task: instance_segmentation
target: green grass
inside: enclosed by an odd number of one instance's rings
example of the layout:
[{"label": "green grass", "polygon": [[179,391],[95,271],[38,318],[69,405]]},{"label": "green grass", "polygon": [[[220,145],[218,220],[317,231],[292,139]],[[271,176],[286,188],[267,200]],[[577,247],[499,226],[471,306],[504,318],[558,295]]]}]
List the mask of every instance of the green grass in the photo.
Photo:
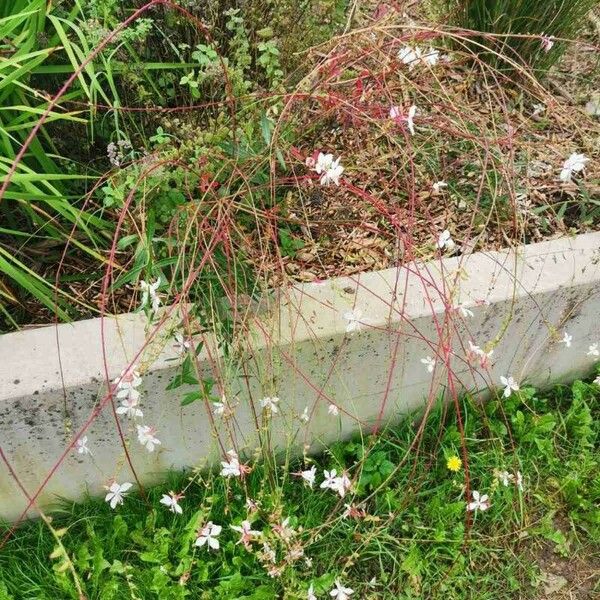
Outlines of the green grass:
[{"label": "green grass", "polygon": [[576,38],[581,32],[588,14],[599,5],[598,0],[579,0],[575,1],[553,0],[469,0],[433,0],[432,5],[441,8],[450,23],[459,27],[477,32],[492,34],[497,37],[475,36],[472,47],[483,59],[506,69],[511,69],[518,65],[530,68],[541,74],[558,61],[567,46],[558,40],[549,52],[545,52],[539,39],[531,36],[551,36],[555,38],[569,40]]},{"label": "green grass", "polygon": [[[421,598],[467,599],[542,598],[540,551],[552,554],[557,562],[568,560],[572,573],[592,562],[600,536],[598,435],[600,431],[600,386],[579,381],[569,387],[559,386],[544,394],[528,388],[511,397],[481,406],[465,398],[460,405],[471,488],[490,495],[491,507],[467,522],[464,466],[455,474],[445,466],[449,456],[463,456],[456,412],[438,407],[428,417],[418,452],[412,445],[419,425],[418,415],[372,439],[355,439],[333,445],[326,453],[314,459],[319,473],[314,491],[290,474],[304,465],[272,468],[257,462],[244,483],[204,472],[171,475],[167,484],[147,491],[147,500],[132,492],[114,513],[104,501],[90,499],[79,505],[64,505],[54,513],[51,528],[41,520],[21,526],[0,553],[0,600],[78,598],[74,577],[88,599],[161,598],[252,599],[305,598],[311,582],[318,598],[328,598],[336,578],[356,591],[352,598],[412,599]],[[280,561],[287,546],[272,530],[286,516],[297,533],[293,536],[311,562],[301,558],[285,567],[280,577],[270,578],[259,558],[260,544],[254,543],[252,553],[236,543],[239,535],[228,527],[248,517],[247,497],[260,505],[250,518],[253,528],[262,531]],[[318,489],[323,469],[347,468],[357,483],[353,492],[342,501],[331,491]],[[223,525],[218,552],[193,547],[197,529],[208,520]],[[158,502],[163,492],[185,490],[182,516],[173,515]],[[515,485],[503,486],[496,476],[498,470],[524,474],[523,492]],[[366,516],[357,520],[340,518],[346,501],[364,505]]]}]

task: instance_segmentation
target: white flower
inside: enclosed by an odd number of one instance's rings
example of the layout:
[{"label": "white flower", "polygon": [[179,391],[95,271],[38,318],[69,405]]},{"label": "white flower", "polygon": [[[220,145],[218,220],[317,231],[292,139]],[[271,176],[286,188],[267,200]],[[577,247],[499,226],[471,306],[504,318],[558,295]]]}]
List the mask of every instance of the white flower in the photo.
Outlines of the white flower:
[{"label": "white flower", "polygon": [[593,356],[597,357],[600,356],[599,345],[598,343],[594,343],[589,346],[589,349],[587,353],[588,356]]},{"label": "white flower", "polygon": [[473,311],[468,308],[463,304],[459,304],[456,310],[459,310],[464,318],[473,317],[474,315]]},{"label": "white flower", "polygon": [[565,160],[560,176],[560,180],[564,182],[570,182],[572,178],[572,174],[582,171],[585,168],[586,164],[590,159],[585,156],[584,154],[572,153],[569,158]]},{"label": "white flower", "polygon": [[338,416],[339,414],[339,408],[334,404],[329,404],[328,409],[328,414],[334,416]]},{"label": "white flower", "polygon": [[267,541],[264,541],[262,547],[263,547],[262,552],[264,559],[271,563],[276,563],[277,561],[276,554],[275,550],[271,547]]},{"label": "white flower", "polygon": [[338,600],[348,600],[353,593],[355,593],[353,589],[343,586],[337,579],[335,582],[335,588],[330,591],[330,596],[335,598]]},{"label": "white flower", "polygon": [[422,62],[427,65],[431,67],[435,66],[439,61],[440,55],[439,51],[429,46],[428,50],[422,53]]},{"label": "white flower", "polygon": [[533,108],[532,117],[536,117],[545,112],[546,108],[544,104],[541,104],[537,103],[533,105]]},{"label": "white flower", "polygon": [[220,534],[222,530],[222,526],[214,524],[211,520],[199,531],[199,534],[195,542],[195,546],[200,547],[207,545],[207,547],[216,550],[218,550],[220,546],[219,541],[217,538]]},{"label": "white flower", "polygon": [[517,471],[516,476],[516,482],[517,486],[520,491],[523,491],[523,479],[522,475],[520,471]]},{"label": "white flower", "polygon": [[501,376],[500,380],[502,384],[505,388],[503,394],[504,397],[506,398],[510,397],[513,391],[519,391],[520,387],[513,378],[512,376],[507,377]]},{"label": "white flower", "polygon": [[542,33],[541,42],[542,47],[545,53],[547,53],[551,50],[554,45],[554,40],[555,40],[554,36],[547,36]]},{"label": "white flower", "polygon": [[389,116],[390,118],[395,120],[400,118],[402,113],[401,114],[401,110],[399,106],[392,106],[389,112]]},{"label": "white flower", "polygon": [[508,487],[510,482],[514,480],[514,475],[505,470],[497,473],[497,478],[500,483],[505,487]]},{"label": "white flower", "polygon": [[407,120],[407,125],[411,135],[415,135],[414,121],[413,121],[415,114],[416,116],[417,109],[416,105],[412,105],[409,109]]},{"label": "white flower", "polygon": [[448,230],[444,230],[438,237],[437,246],[440,249],[445,249],[451,252],[455,247],[455,243],[452,238],[450,233]]},{"label": "white flower", "polygon": [[154,427],[146,425],[141,426],[138,424],[137,429],[138,440],[141,445],[145,446],[148,452],[153,452],[156,446],[161,444],[161,442],[156,436],[157,431]]},{"label": "white flower", "polygon": [[255,537],[259,537],[263,534],[259,531],[251,530],[251,524],[247,519],[241,522],[241,526],[237,526],[231,525],[231,529],[241,534],[240,539],[237,543],[241,543],[247,548],[249,548],[249,544]]},{"label": "white flower", "polygon": [[212,402],[213,408],[213,414],[216,416],[222,416],[224,413],[226,408],[224,403],[222,402],[214,401],[216,402]]},{"label": "white flower", "polygon": [[113,382],[117,387],[116,397],[119,399],[126,398],[138,400],[141,395],[137,389],[142,383],[142,380],[136,368],[136,364],[132,366],[122,371],[120,375]]},{"label": "white flower", "polygon": [[229,461],[221,461],[222,469],[220,474],[225,477],[241,477],[241,469],[237,453],[233,450],[229,450],[227,454],[229,458]]},{"label": "white flower", "polygon": [[316,476],[316,466],[312,465],[311,469],[303,471],[302,470],[300,474],[302,478],[308,485],[312,489],[314,485]]},{"label": "white flower", "polygon": [[325,154],[319,152],[317,160],[314,169],[321,176],[320,183],[323,185],[328,185],[332,183],[339,186],[339,178],[345,169],[340,164],[341,157],[338,157],[335,161],[333,158],[333,154]]},{"label": "white flower", "polygon": [[140,287],[142,291],[141,305],[143,309],[150,301],[151,307],[153,312],[157,312],[158,309],[161,303],[161,301],[157,293],[157,291],[161,283],[161,278],[159,277],[155,282],[151,284],[145,281],[144,280],[140,281]]},{"label": "white flower", "polygon": [[299,416],[299,420],[303,422],[304,423],[308,423],[309,421],[308,407],[305,407],[303,413]]},{"label": "white flower", "polygon": [[325,470],[324,473],[325,480],[321,483],[320,488],[323,489],[330,489],[338,493],[343,498],[348,490],[351,488],[351,482],[346,473],[344,471],[341,476],[337,476],[337,471],[334,469],[329,472]]},{"label": "white flower", "polygon": [[274,414],[279,412],[277,404],[279,403],[279,397],[266,397],[260,400],[260,404],[263,409],[269,411]]},{"label": "white flower", "polygon": [[468,504],[467,509],[469,511],[475,511],[479,510],[483,511],[487,510],[490,506],[489,498],[487,494],[482,495],[477,491],[473,491],[472,496],[473,500]]},{"label": "white flower", "polygon": [[422,51],[418,47],[416,48],[409,46],[405,46],[399,50],[397,56],[400,61],[408,66],[410,72],[421,60]]},{"label": "white flower", "polygon": [[361,325],[362,311],[359,309],[354,309],[343,314],[343,318],[347,320],[348,322],[346,326],[346,333],[351,333],[357,331],[361,329]]},{"label": "white flower", "polygon": [[109,502],[111,508],[115,509],[117,505],[123,504],[125,493],[132,487],[132,483],[126,482],[120,484],[113,482],[108,489],[108,492],[105,498],[105,502]]},{"label": "white flower", "polygon": [[314,587],[312,583],[311,583],[308,589],[307,596],[307,600],[317,600],[317,598],[315,594],[314,593]]},{"label": "white flower", "polygon": [[78,439],[77,440],[75,446],[78,453],[84,455],[91,455],[91,452],[87,445],[88,440],[88,436],[84,436]]},{"label": "white flower", "polygon": [[437,194],[439,194],[442,189],[448,187],[448,185],[445,181],[441,180],[432,185],[433,191]]},{"label": "white flower", "polygon": [[334,469],[330,471],[324,470],[324,475],[325,479],[320,485],[320,489],[334,489],[338,484],[336,483],[337,477],[337,471]]},{"label": "white flower", "polygon": [[175,347],[179,354],[183,355],[190,351],[193,347],[193,343],[190,337],[186,337],[179,331],[174,334],[174,338],[176,343]]},{"label": "white flower", "polygon": [[559,343],[564,343],[566,348],[570,348],[572,344],[572,337],[573,336],[569,335],[565,330],[563,338]]},{"label": "white flower", "polygon": [[599,375],[594,379],[593,383],[597,385],[600,385],[600,375]]},{"label": "white flower", "polygon": [[183,496],[179,494],[175,494],[174,492],[169,492],[169,494],[163,494],[160,503],[168,507],[171,512],[179,514],[183,513],[181,506],[179,505],[179,501]]},{"label": "white flower", "polygon": [[120,415],[126,415],[130,418],[143,417],[143,413],[141,409],[138,408],[138,399],[134,398],[126,398],[121,401],[121,405],[116,408],[116,413]]},{"label": "white flower", "polygon": [[482,368],[487,368],[489,365],[490,359],[494,352],[492,349],[488,352],[483,351],[480,347],[476,345],[469,339],[469,352],[472,357],[477,357],[479,360]]},{"label": "white flower", "polygon": [[422,363],[427,366],[426,367],[428,372],[431,373],[434,371],[436,363],[435,359],[429,356],[426,357],[421,359],[421,363]]}]

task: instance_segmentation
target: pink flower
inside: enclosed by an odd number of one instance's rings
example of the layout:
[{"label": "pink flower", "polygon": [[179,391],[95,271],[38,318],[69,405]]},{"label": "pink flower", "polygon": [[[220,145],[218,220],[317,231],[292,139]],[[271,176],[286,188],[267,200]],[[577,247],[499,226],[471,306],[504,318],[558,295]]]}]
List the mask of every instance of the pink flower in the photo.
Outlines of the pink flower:
[{"label": "pink flower", "polygon": [[242,543],[246,549],[250,549],[250,543],[257,537],[259,537],[263,534],[259,531],[251,530],[251,523],[247,520],[243,520],[240,526],[231,525],[230,527],[236,532],[240,533],[240,539],[237,543]]},{"label": "pink flower", "polygon": [[475,511],[479,510],[483,511],[487,510],[490,506],[489,498],[487,494],[482,495],[477,491],[474,490],[472,493],[472,500],[467,506],[467,511]]}]

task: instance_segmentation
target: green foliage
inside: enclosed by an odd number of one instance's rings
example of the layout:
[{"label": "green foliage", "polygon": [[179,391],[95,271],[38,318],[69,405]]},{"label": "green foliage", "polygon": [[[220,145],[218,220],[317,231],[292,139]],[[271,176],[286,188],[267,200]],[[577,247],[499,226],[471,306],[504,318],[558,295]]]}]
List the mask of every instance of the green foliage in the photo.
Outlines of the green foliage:
[{"label": "green foliage", "polygon": [[[147,491],[147,501],[131,493],[115,514],[102,500],[88,500],[80,505],[66,505],[53,517],[54,537],[43,522],[31,522],[20,528],[0,554],[0,598],[25,600],[78,597],[71,572],[63,566],[70,561],[89,598],[181,599],[185,598],[273,600],[280,597],[304,598],[311,582],[317,597],[327,597],[337,577],[356,590],[357,597],[407,600],[425,597],[461,600],[477,589],[479,598],[535,598],[541,575],[536,562],[538,547],[550,548],[558,560],[587,561],[586,547],[600,536],[599,458],[596,451],[600,429],[600,387],[579,381],[570,387],[560,386],[545,395],[531,388],[482,406],[466,397],[461,404],[461,420],[466,426],[464,442],[468,458],[470,488],[491,495],[491,508],[476,514],[467,531],[465,507],[464,470],[452,474],[446,467],[446,457],[463,444],[456,415],[439,405],[429,414],[418,451],[414,448],[417,414],[378,436],[339,442],[314,460],[319,474],[325,469],[346,470],[358,485],[343,501],[332,491],[311,489],[282,469],[277,469],[275,488],[268,482],[265,466],[258,460],[243,484],[209,473],[171,474],[165,485]],[[300,560],[285,568],[279,577],[270,577],[260,559],[261,544],[253,544],[254,552],[245,549],[229,526],[249,517],[279,558],[288,546],[272,529],[287,517],[310,563]],[[198,530],[209,520],[223,525],[218,552],[194,546]],[[174,515],[158,503],[163,492],[185,489],[182,515]],[[495,474],[501,470],[523,473],[523,492],[514,482],[504,487]],[[339,518],[346,502],[366,511],[363,517]],[[248,513],[246,497],[258,502],[258,510]],[[290,472],[307,467],[300,463],[291,465]]]},{"label": "green foliage", "polygon": [[433,5],[441,8],[452,25],[478,32],[493,34],[499,37],[474,36],[469,47],[484,59],[503,69],[514,69],[506,60],[514,61],[517,65],[530,67],[540,74],[553,65],[561,56],[565,49],[565,43],[557,41],[549,52],[545,51],[539,38],[530,38],[526,36],[552,36],[556,38],[573,39],[577,38],[590,11],[598,5],[598,0],[579,0],[575,1],[553,0],[493,0],[434,0]]}]

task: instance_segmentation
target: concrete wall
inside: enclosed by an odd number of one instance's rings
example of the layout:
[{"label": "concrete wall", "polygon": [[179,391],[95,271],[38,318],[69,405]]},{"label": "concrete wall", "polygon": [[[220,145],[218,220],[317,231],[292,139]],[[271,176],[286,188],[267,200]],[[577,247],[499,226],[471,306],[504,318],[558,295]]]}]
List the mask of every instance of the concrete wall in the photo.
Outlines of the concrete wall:
[{"label": "concrete wall", "polygon": [[[526,246],[516,251],[481,253],[305,285],[263,299],[255,309],[249,331],[242,330],[236,342],[237,351],[224,358],[209,339],[197,363],[203,376],[214,376],[235,408],[232,417],[213,420],[208,407],[202,400],[181,408],[181,397],[193,387],[165,391],[180,362],[171,335],[175,317],[145,346],[149,325],[143,315],[133,314],[40,328],[0,336],[0,506],[0,518],[16,519],[33,496],[41,507],[51,504],[57,497],[78,498],[87,491],[97,494],[110,479],[134,481],[119,435],[106,386],[105,364],[111,380],[136,357],[143,375],[142,422],[158,427],[161,449],[150,454],[138,443],[133,420],[118,418],[135,470],[143,481],[154,481],[167,469],[207,465],[231,447],[250,454],[269,432],[272,443],[281,447],[290,444],[316,451],[322,444],[361,427],[372,428],[380,416],[386,421],[433,400],[444,388],[483,389],[509,374],[522,384],[528,382],[539,386],[588,373],[597,359],[587,355],[589,345],[600,341],[600,232]],[[494,351],[489,369],[467,356],[468,340]],[[264,395],[281,397],[281,411],[270,420],[262,415],[259,401]],[[68,447],[91,419],[86,435],[92,456],[82,456]],[[362,312],[359,329],[348,334],[345,313],[356,308]],[[438,359],[432,374],[420,360],[428,355]],[[565,330],[573,337],[571,349],[559,342]],[[456,307],[460,302],[475,314],[464,317]],[[297,418],[307,406],[310,419],[307,425]],[[339,407],[338,418],[327,413],[331,403]],[[41,494],[36,491],[48,479]]]}]

